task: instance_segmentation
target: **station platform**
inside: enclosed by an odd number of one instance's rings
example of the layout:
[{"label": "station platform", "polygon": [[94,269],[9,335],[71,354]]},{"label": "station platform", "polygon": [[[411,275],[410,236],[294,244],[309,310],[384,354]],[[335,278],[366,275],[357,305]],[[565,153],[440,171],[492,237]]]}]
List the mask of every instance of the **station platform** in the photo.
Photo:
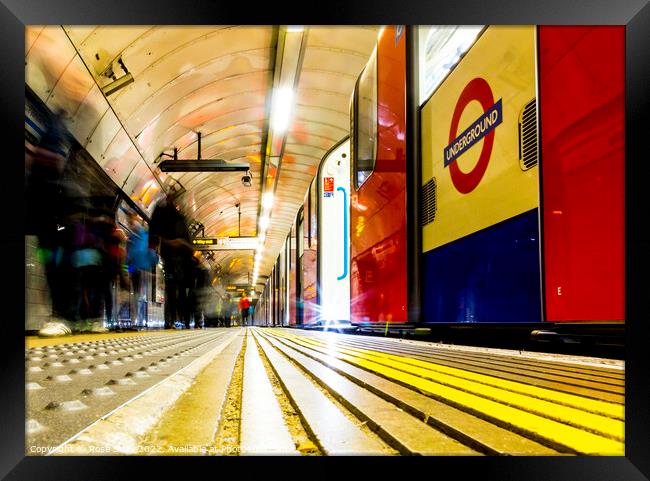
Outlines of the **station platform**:
[{"label": "station platform", "polygon": [[181,331],[164,331],[74,336],[55,339],[26,339],[27,455],[500,455],[624,455],[624,365],[622,361],[447,345],[418,341],[282,328],[237,327]]}]

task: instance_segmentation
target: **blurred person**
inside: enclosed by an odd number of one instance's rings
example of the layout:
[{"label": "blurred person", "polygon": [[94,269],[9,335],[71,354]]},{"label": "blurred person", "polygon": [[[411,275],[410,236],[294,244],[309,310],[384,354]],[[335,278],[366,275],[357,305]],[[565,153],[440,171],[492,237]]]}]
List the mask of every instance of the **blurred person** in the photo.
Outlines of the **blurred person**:
[{"label": "blurred person", "polygon": [[225,300],[223,304],[223,311],[225,327],[231,327],[232,315],[233,315],[232,310],[232,304],[230,295],[226,295]]},{"label": "blurred person", "polygon": [[195,327],[199,327],[203,328],[205,323],[205,306],[208,294],[208,289],[210,285],[209,278],[209,271],[201,265],[199,260],[196,256],[192,256],[193,261],[192,282],[190,289],[189,296],[192,313],[195,323]]},{"label": "blurred person", "polygon": [[91,198],[92,207],[89,219],[90,231],[92,235],[84,248],[96,250],[99,254],[99,263],[81,268],[87,274],[82,278],[84,307],[81,316],[92,332],[105,332],[104,319],[108,322],[109,326],[115,326],[115,308],[113,300],[114,291],[118,282],[123,286],[127,283],[123,267],[126,261],[126,251],[124,247],[126,241],[126,237],[123,230],[118,227],[115,216],[115,198],[111,196],[100,196]]},{"label": "blurred person", "polygon": [[129,215],[129,225],[131,232],[127,242],[126,257],[127,269],[130,275],[132,297],[131,308],[131,313],[135,313],[136,324],[142,323],[146,326],[146,313],[144,308],[139,308],[146,299],[142,292],[144,278],[144,274],[152,269],[158,262],[158,256],[155,250],[149,247],[149,235],[139,216],[134,212]]},{"label": "blurred person", "polygon": [[96,199],[89,198],[82,211],[78,212],[73,223],[73,231],[74,235],[71,256],[71,261],[81,288],[78,306],[78,315],[82,331],[106,332],[102,319],[102,311],[106,306],[104,281],[106,274],[105,260],[108,242],[106,231],[110,231],[111,221],[110,217]]},{"label": "blurred person", "polygon": [[150,247],[158,251],[163,262],[165,275],[165,328],[173,329],[176,322],[181,322],[186,328],[190,328],[190,309],[187,292],[191,279],[192,257],[194,248],[190,241],[190,237],[186,219],[174,203],[174,195],[169,191],[164,199],[160,200],[156,205],[152,214],[149,232],[149,241]]},{"label": "blurred person", "polygon": [[239,308],[241,312],[241,315],[242,325],[246,326],[247,324],[249,313],[250,305],[250,301],[246,294],[244,293],[240,299],[239,304]]},{"label": "blurred person", "polygon": [[68,335],[80,329],[78,312],[80,293],[80,286],[76,271],[71,262],[74,239],[73,225],[84,207],[85,195],[73,181],[74,175],[70,171],[70,159],[72,147],[72,141],[63,124],[62,119],[64,112],[53,113],[45,109],[43,113],[45,117],[43,133],[37,145],[26,145],[26,173],[25,178],[26,200],[26,233],[36,235],[38,242],[38,256],[44,267],[51,300],[51,313],[49,321],[39,330],[39,337],[54,337]]}]

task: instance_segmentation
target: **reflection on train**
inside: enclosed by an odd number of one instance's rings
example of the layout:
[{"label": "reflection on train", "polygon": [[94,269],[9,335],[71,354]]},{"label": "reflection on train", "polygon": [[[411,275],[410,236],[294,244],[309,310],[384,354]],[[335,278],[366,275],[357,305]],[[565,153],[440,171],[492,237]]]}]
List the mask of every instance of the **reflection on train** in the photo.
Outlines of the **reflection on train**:
[{"label": "reflection on train", "polygon": [[351,133],[325,156],[259,300],[255,318],[256,324],[311,326],[344,322],[363,327],[478,325],[547,328],[623,327],[624,315],[624,29],[620,27],[397,27],[382,28],[370,59],[359,76],[351,99]]}]

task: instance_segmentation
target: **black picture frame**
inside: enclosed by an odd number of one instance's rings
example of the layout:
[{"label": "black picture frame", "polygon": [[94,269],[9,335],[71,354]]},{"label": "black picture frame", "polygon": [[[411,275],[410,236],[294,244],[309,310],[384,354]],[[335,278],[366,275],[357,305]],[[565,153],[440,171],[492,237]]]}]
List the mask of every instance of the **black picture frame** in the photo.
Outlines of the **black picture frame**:
[{"label": "black picture frame", "polygon": [[[373,1],[281,4],[269,2],[255,7],[245,2],[157,0],[0,0],[1,65],[0,76],[0,117],[5,161],[0,176],[2,205],[1,254],[3,279],[1,328],[2,349],[0,403],[0,477],[13,480],[76,479],[135,479],[135,469],[145,469],[137,476],[174,478],[248,476],[252,466],[263,476],[299,477],[324,476],[370,476],[368,469],[375,471],[393,467],[396,476],[405,477],[494,479],[628,481],[650,479],[650,351],[644,326],[650,323],[648,298],[650,265],[649,202],[644,187],[648,169],[647,136],[650,89],[650,4],[645,0],[627,0],[621,3],[610,0],[539,0]],[[227,23],[262,24],[607,24],[626,25],[626,425],[626,457],[575,457],[393,458],[348,458],[342,467],[339,459],[137,457],[25,457],[24,334],[23,314],[24,284],[16,280],[24,277],[24,230],[23,191],[18,181],[24,163],[20,147],[24,126],[24,24],[223,24]],[[607,199],[593,199],[596,206]]]}]

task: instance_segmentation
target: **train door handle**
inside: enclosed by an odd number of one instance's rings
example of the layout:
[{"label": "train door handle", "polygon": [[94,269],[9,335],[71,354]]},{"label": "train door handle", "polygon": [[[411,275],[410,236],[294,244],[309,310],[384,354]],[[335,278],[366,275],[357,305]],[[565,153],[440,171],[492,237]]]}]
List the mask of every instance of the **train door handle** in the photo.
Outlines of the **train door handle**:
[{"label": "train door handle", "polygon": [[337,280],[341,280],[348,276],[348,235],[348,208],[347,195],[345,189],[342,187],[338,187],[336,191],[341,191],[343,196],[343,217],[344,221],[343,232],[343,245],[344,259],[343,274],[337,277]]}]

